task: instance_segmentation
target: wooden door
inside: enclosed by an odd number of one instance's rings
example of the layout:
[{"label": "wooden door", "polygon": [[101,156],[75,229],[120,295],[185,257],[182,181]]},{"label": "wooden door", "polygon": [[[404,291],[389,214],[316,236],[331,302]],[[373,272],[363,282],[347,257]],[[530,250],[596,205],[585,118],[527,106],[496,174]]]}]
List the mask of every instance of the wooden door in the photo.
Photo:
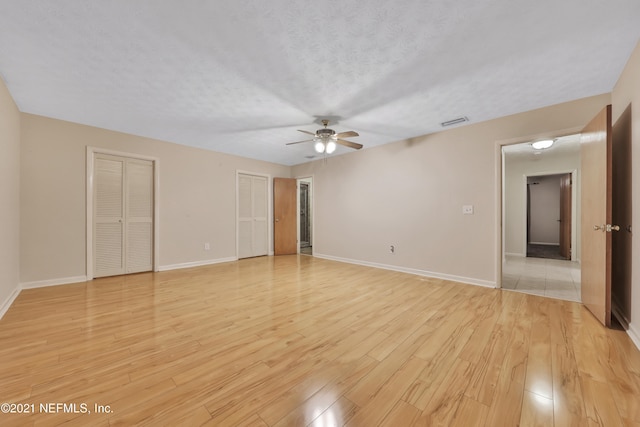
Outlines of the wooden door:
[{"label": "wooden door", "polygon": [[560,225],[559,234],[560,255],[566,259],[571,260],[571,232],[572,224],[571,220],[572,216],[571,202],[572,196],[572,175],[568,173],[561,176],[560,181]]},{"label": "wooden door", "polygon": [[631,300],[632,282],[631,277],[632,255],[632,236],[631,232],[632,208],[632,183],[631,179],[632,169],[632,107],[630,103],[612,127],[613,161],[612,216],[614,224],[620,226],[620,231],[612,233],[612,308],[616,314],[623,321],[623,326],[627,327],[631,319]]},{"label": "wooden door", "polygon": [[611,326],[611,233],[606,231],[612,220],[612,146],[611,119],[611,105],[607,105],[583,130],[581,136],[581,174],[582,178],[581,195],[582,202],[581,217],[581,282],[582,302],[603,325]]},{"label": "wooden door", "polygon": [[297,205],[296,201],[297,185],[297,180],[288,178],[274,178],[274,255],[288,255],[297,253]]}]

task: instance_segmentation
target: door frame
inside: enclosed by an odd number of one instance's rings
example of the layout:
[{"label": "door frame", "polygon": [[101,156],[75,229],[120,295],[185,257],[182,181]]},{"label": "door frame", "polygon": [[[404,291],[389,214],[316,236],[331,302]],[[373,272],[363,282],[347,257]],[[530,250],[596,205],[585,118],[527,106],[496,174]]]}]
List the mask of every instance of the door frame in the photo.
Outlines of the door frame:
[{"label": "door frame", "polygon": [[274,256],[273,241],[273,224],[272,226],[273,218],[273,182],[270,174],[260,173],[237,169],[235,177],[235,223],[236,245],[235,257],[237,261],[239,258],[239,222],[238,218],[239,212],[239,175],[248,175],[252,176],[263,177],[267,179],[267,238],[268,252],[267,256]]},{"label": "door frame", "polygon": [[111,155],[133,159],[151,161],[153,165],[154,174],[153,179],[154,204],[153,205],[153,272],[159,271],[159,216],[160,212],[159,195],[159,159],[156,157],[90,146],[86,146],[86,151],[86,251],[86,274],[88,280],[94,280],[93,243],[93,223],[94,201],[94,185],[95,157],[99,154]]},{"label": "door frame", "polygon": [[[576,261],[577,249],[577,234],[580,230],[577,230],[577,194],[576,190],[577,176],[577,170],[561,169],[557,171],[548,171],[536,173],[528,175],[523,175],[524,187],[524,224],[527,224],[527,205],[528,203],[526,195],[527,182],[527,178],[532,177],[537,177],[553,175],[560,175],[570,173],[572,178],[571,201],[571,222],[571,242],[572,248],[570,261]],[[527,230],[525,226],[524,233],[523,246],[523,252],[526,258],[527,250]]]},{"label": "door frame", "polygon": [[502,154],[502,147],[505,146],[529,142],[538,139],[552,139],[570,135],[577,134],[582,132],[583,127],[573,127],[571,128],[562,129],[508,139],[498,140],[494,141],[494,150],[495,168],[494,172],[495,182],[495,198],[496,202],[495,209],[495,227],[496,231],[495,250],[496,257],[495,274],[495,278],[496,288],[502,288],[502,265],[505,258],[505,234],[503,230],[504,220],[505,214],[504,209],[503,196],[505,188],[505,176],[504,157]]},{"label": "door frame", "polygon": [[297,215],[297,253],[300,253],[301,248],[300,246],[301,242],[300,235],[300,183],[305,182],[309,183],[309,191],[310,195],[309,197],[311,206],[310,213],[310,229],[311,239],[312,255],[313,253],[313,248],[315,240],[315,231],[314,226],[315,212],[315,205],[314,196],[315,192],[314,183],[314,178],[313,174],[308,176],[304,176],[296,177],[297,183],[298,188],[296,194],[297,201],[296,202],[298,214]]}]

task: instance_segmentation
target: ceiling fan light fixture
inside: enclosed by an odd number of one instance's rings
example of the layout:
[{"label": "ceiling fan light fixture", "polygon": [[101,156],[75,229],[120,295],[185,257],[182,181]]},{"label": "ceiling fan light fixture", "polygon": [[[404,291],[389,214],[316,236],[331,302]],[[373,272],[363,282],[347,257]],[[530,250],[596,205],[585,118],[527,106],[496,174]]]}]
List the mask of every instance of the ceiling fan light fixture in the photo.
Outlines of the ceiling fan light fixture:
[{"label": "ceiling fan light fixture", "polygon": [[335,150],[337,146],[335,142],[331,140],[326,145],[326,153],[329,154],[333,153]]},{"label": "ceiling fan light fixture", "polygon": [[531,145],[533,149],[540,150],[549,148],[553,145],[554,141],[555,140],[540,140],[542,141],[537,141],[532,143]]},{"label": "ceiling fan light fixture", "polygon": [[324,153],[325,149],[326,148],[324,143],[320,140],[318,140],[316,141],[314,147],[316,152],[322,154],[320,153]]}]

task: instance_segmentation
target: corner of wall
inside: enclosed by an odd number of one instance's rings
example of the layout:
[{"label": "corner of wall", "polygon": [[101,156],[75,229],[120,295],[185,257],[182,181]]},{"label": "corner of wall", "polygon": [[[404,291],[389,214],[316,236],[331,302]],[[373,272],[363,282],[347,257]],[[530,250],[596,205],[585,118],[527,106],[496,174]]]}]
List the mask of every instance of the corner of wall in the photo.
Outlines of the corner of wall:
[{"label": "corner of wall", "polygon": [[19,278],[20,262],[20,225],[21,217],[20,212],[21,124],[20,112],[8,88],[0,75],[0,201],[0,233],[3,237],[0,241],[0,319],[20,292]]},{"label": "corner of wall", "polygon": [[627,333],[638,350],[640,350],[640,332],[633,324],[629,324],[629,328],[627,331]]},{"label": "corner of wall", "polygon": [[0,304],[0,320],[2,319],[22,290],[19,284],[9,295],[5,301]]}]

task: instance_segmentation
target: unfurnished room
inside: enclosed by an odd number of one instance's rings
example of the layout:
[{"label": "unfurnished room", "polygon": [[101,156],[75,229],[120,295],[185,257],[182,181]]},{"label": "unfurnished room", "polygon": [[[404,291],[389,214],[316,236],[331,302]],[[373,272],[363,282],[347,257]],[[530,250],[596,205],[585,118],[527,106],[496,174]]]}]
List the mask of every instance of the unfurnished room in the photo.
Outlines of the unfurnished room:
[{"label": "unfurnished room", "polygon": [[161,1],[0,0],[0,426],[478,426],[640,426],[640,239],[633,236],[640,217],[640,1],[368,1]]}]

